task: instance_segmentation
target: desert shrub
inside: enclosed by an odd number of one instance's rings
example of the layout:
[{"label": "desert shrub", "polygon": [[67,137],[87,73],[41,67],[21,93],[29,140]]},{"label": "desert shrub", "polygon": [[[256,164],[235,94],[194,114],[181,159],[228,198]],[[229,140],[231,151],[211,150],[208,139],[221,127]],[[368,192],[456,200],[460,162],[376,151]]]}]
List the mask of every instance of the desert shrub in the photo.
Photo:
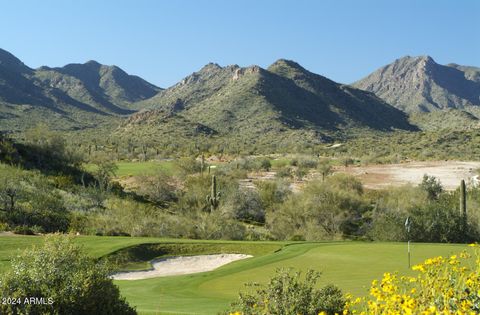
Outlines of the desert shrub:
[{"label": "desert shrub", "polygon": [[425,242],[447,242],[462,243],[472,241],[476,239],[478,235],[477,225],[469,222],[464,227],[464,219],[462,213],[457,209],[458,200],[457,196],[453,194],[442,194],[438,200],[429,202],[422,207],[414,208],[410,213],[412,222],[411,233],[411,239],[416,241]]},{"label": "desert shrub", "polygon": [[414,208],[421,208],[427,201],[427,197],[424,191],[416,187],[410,185],[406,185],[401,187],[393,187],[378,191],[369,192],[369,198],[375,202],[374,208],[371,213],[365,215],[370,221],[370,225],[366,233],[370,239],[384,241],[402,241],[407,239],[404,223],[406,219]]},{"label": "desert shrub", "polygon": [[164,207],[168,205],[168,203],[173,202],[177,200],[176,191],[177,190],[174,184],[174,179],[163,172],[159,172],[153,176],[143,176],[139,178],[140,187],[136,192],[141,195],[145,197],[156,204]]},{"label": "desert shrub", "polygon": [[351,192],[360,196],[363,192],[363,186],[360,180],[348,174],[339,173],[335,174],[328,179],[328,186],[334,189]]},{"label": "desert shrub", "polygon": [[[99,210],[89,215],[88,220],[83,229],[89,233],[93,233],[101,235],[119,235],[126,234],[134,236],[168,236],[170,231],[168,229],[157,227],[164,218],[163,226],[168,223],[168,215],[162,213],[161,210],[155,208],[155,207],[136,202],[133,200],[116,198],[112,198],[106,201],[105,209]],[[157,228],[152,230],[152,225]]]},{"label": "desert shrub", "polygon": [[245,227],[240,223],[220,213],[210,213],[202,211],[198,211],[195,213],[190,213],[188,218],[190,219],[189,224],[183,227],[184,231],[186,228],[186,237],[196,239],[221,239],[240,240],[244,239],[247,232]]},{"label": "desert shrub", "polygon": [[317,168],[318,170],[322,176],[322,180],[325,180],[327,176],[331,174],[332,172],[332,165],[329,159],[323,159],[318,163]]},{"label": "desert shrub", "polygon": [[196,160],[194,157],[184,157],[180,158],[175,161],[175,166],[184,174],[182,175],[187,175],[197,173],[201,171],[201,162]]},{"label": "desert shrub", "polygon": [[4,218],[2,218],[2,214],[0,212],[0,231],[6,231],[10,230],[10,226],[5,222],[1,222],[4,221]]},{"label": "desert shrub", "polygon": [[50,210],[44,210],[25,208],[19,208],[13,212],[9,213],[7,217],[10,224],[14,226],[27,226],[31,227],[36,226],[43,231],[48,232],[65,232],[68,230],[69,222],[69,213]]},{"label": "desert shrub", "polygon": [[275,181],[259,181],[256,185],[258,189],[258,193],[263,207],[266,211],[274,211],[279,205],[285,201],[287,197],[292,193],[289,187],[289,183],[283,180],[277,180]]},{"label": "desert shrub", "polygon": [[232,162],[232,163],[236,169],[241,169],[247,171],[249,171],[253,169],[254,168],[254,164],[252,160],[253,159],[243,158],[237,158],[236,160]]},{"label": "desert shrub", "polygon": [[296,180],[302,180],[308,173],[308,168],[298,167],[294,169],[293,173]]},{"label": "desert shrub", "polygon": [[[432,194],[420,185],[416,187],[408,186],[388,189],[370,194],[370,198],[375,201],[375,208],[372,212],[367,214],[370,221],[370,229],[366,232],[369,237],[376,240],[390,241],[402,241],[408,238],[415,241],[430,242],[467,242],[475,239],[479,236],[478,223],[478,218],[475,214],[478,208],[478,204],[475,200],[475,190],[470,190],[468,194],[468,217],[466,221],[459,209],[459,191],[452,192],[438,191]],[[410,236],[406,234],[404,223],[408,216],[412,222]],[[437,181],[428,181],[434,185]]]},{"label": "desert shrub", "polygon": [[112,178],[115,178],[118,167],[113,159],[109,155],[99,153],[92,157],[91,161],[95,167],[95,172],[94,170],[93,175],[96,181],[98,189],[106,191],[110,191],[113,187]]},{"label": "desert shrub", "polygon": [[228,196],[228,200],[224,203],[220,210],[221,211],[228,214],[232,217],[237,220],[251,222],[258,222],[262,223],[265,219],[265,211],[262,205],[262,202],[257,192],[253,190],[240,190],[240,189]]},{"label": "desert shrub", "polygon": [[260,161],[260,168],[266,171],[270,171],[270,170],[272,166],[270,160],[266,158],[265,158]]},{"label": "desert shrub", "polygon": [[352,224],[357,225],[356,229],[360,229],[364,222],[362,218],[363,214],[371,209],[368,201],[363,198],[361,184],[353,178],[341,176],[333,176],[328,178],[325,182],[315,181],[308,183],[302,191],[296,194],[292,194],[284,203],[282,203],[274,213],[267,213],[267,223],[273,235],[280,239],[289,239],[295,235],[302,235],[306,240],[333,239],[348,236],[352,234],[357,234],[352,232]]},{"label": "desert shrub", "polygon": [[280,159],[274,159],[275,161],[275,166],[276,168],[280,168],[285,167],[289,165],[289,161],[288,160],[283,158],[278,158]]},{"label": "desert shrub", "polygon": [[441,184],[440,180],[439,180],[433,176],[429,176],[425,173],[422,180],[422,183],[418,186],[427,193],[429,199],[434,200],[438,199],[440,195],[443,191],[443,187]]},{"label": "desert shrub", "polygon": [[35,233],[31,227],[24,225],[18,225],[13,228],[13,233],[23,235],[34,235]]},{"label": "desert shrub", "polygon": [[26,303],[14,304],[0,304],[0,314],[27,314],[31,315],[42,314],[116,314],[137,314],[120,295],[119,290],[108,276],[110,271],[106,265],[96,262],[86,254],[81,248],[74,244],[72,238],[60,236],[49,236],[41,247],[36,247],[27,250],[12,261],[12,270],[2,275],[0,283],[0,297],[23,300],[33,297],[44,300],[46,304],[30,304]]},{"label": "desert shrub", "polygon": [[304,278],[301,277],[301,273],[297,271],[292,273],[289,269],[278,269],[267,285],[263,286],[256,284],[247,284],[247,287],[252,288],[251,292],[243,292],[239,294],[238,301],[232,303],[230,315],[240,314],[259,315],[263,314],[276,315],[295,315],[299,314],[310,315],[316,315],[322,312],[331,315],[341,312],[345,304],[345,300],[340,289],[332,285],[328,285],[320,289],[316,289],[316,284],[321,274],[312,270],[308,270]]},{"label": "desert shrub", "polygon": [[369,239],[383,241],[403,241],[407,239],[407,235],[405,230],[404,223],[406,219],[406,215],[396,211],[386,210],[375,210],[371,217],[371,222],[370,227],[366,233],[366,235]]},{"label": "desert shrub", "polygon": [[211,180],[209,176],[194,176],[186,178],[184,184],[184,188],[179,192],[178,197],[177,207],[179,212],[185,213],[192,212],[196,211],[200,209],[205,209],[207,205],[206,202],[206,197],[209,193]]},{"label": "desert shrub", "polygon": [[278,178],[288,178],[292,177],[292,169],[290,167],[286,166],[282,167],[280,167],[277,169],[276,176]]},{"label": "desert shrub", "polygon": [[305,158],[303,158],[298,160],[298,167],[308,169],[313,169],[317,167],[318,163],[319,162],[315,159]]}]

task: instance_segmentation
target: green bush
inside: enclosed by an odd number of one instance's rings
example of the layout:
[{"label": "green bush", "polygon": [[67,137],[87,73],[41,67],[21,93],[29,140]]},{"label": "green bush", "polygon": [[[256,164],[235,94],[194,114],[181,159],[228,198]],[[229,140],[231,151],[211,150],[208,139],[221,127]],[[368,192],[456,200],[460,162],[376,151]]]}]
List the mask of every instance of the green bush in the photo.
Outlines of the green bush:
[{"label": "green bush", "polygon": [[270,171],[271,167],[272,167],[271,163],[269,159],[265,158],[260,161],[260,168],[266,171]]},{"label": "green bush", "polygon": [[330,315],[337,313],[341,313],[345,304],[345,300],[340,289],[332,285],[328,285],[320,289],[315,288],[321,274],[312,270],[308,270],[303,280],[299,271],[293,273],[287,269],[278,269],[274,275],[266,286],[262,286],[258,284],[247,284],[247,287],[253,288],[253,292],[243,292],[239,294],[238,301],[232,303],[230,313],[238,312],[242,314],[257,315],[269,314],[270,315],[316,315],[323,311]]},{"label": "green bush", "polygon": [[43,304],[0,304],[0,313],[7,315],[31,315],[50,314],[69,315],[77,314],[128,315],[137,313],[120,295],[119,290],[109,277],[109,270],[105,264],[96,262],[84,253],[82,249],[75,245],[70,237],[56,235],[47,237],[43,246],[27,250],[12,261],[12,270],[3,275],[0,282],[0,296],[23,301],[27,298],[45,299]]},{"label": "green bush", "polygon": [[34,235],[35,233],[31,227],[23,225],[18,225],[20,226],[15,226],[13,229],[13,233],[23,235]]},{"label": "green bush", "polygon": [[242,221],[263,223],[265,220],[265,211],[262,205],[260,197],[256,191],[248,190],[238,190],[234,193],[230,195],[228,200],[226,201],[221,209],[221,211],[225,212],[231,215],[234,219]]},{"label": "green bush", "polygon": [[362,185],[352,176],[329,176],[326,181],[314,181],[307,183],[299,193],[292,194],[272,212],[267,212],[267,225],[273,236],[279,239],[290,239],[297,234],[307,240],[336,239],[353,235],[362,230],[364,222],[362,215],[370,209],[369,201],[363,195]]}]

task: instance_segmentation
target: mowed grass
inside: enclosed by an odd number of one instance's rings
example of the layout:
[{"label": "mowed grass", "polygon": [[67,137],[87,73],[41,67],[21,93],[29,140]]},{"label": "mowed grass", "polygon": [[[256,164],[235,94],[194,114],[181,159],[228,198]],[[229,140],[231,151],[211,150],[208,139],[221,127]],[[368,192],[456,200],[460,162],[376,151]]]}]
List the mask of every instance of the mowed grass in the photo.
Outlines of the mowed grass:
[{"label": "mowed grass", "polygon": [[[248,247],[254,246],[261,243],[253,242],[239,242],[192,240],[172,239],[148,237],[133,237],[111,236],[72,236],[76,242],[84,248],[86,252],[95,258],[99,258],[129,247],[141,244],[157,243],[168,244],[209,244],[233,244],[238,243],[240,249],[246,247],[238,252],[247,251]],[[10,268],[11,259],[18,255],[22,251],[33,246],[38,246],[42,244],[44,236],[27,236],[15,235],[13,236],[0,236],[0,273],[4,272]],[[287,243],[280,242],[266,242],[278,244],[277,249]],[[260,252],[254,248],[253,252]]]},{"label": "mowed grass", "polygon": [[[140,314],[215,314],[226,309],[244,288],[243,283],[254,282],[266,283],[278,268],[295,268],[301,270],[313,269],[322,272],[321,284],[334,283],[343,290],[358,295],[365,295],[372,280],[380,278],[384,272],[398,271],[403,274],[414,273],[408,269],[406,247],[405,243],[328,242],[306,243],[201,241],[151,238],[81,236],[74,239],[80,244],[94,257],[101,257],[138,244],[153,243],[178,244],[182,246],[197,244],[204,248],[211,247],[213,251],[227,243],[229,248],[235,247],[235,252],[253,253],[254,257],[229,264],[214,271],[196,274],[131,281],[115,281],[122,293],[132,305],[136,306]],[[0,272],[9,269],[10,258],[18,252],[17,248],[22,249],[41,243],[43,237],[15,236],[0,237]],[[465,245],[435,244],[412,244],[412,264],[420,263],[427,258],[440,255],[447,256],[469,248]],[[216,243],[218,246],[209,246]]]},{"label": "mowed grass", "polygon": [[[175,162],[172,160],[167,160],[163,161],[155,161],[135,162],[131,162],[121,161],[116,163],[118,169],[116,172],[116,176],[120,177],[127,176],[152,175],[159,171],[163,171],[169,175],[173,175],[176,171],[175,166]],[[95,165],[91,164],[86,164],[85,166],[86,170],[91,172],[95,171]]]},{"label": "mowed grass", "polygon": [[[394,243],[334,242],[336,243],[303,243],[287,245],[280,251],[266,255],[262,255],[229,264],[211,272],[190,275],[131,281],[116,281],[129,302],[136,306],[141,314],[215,314],[227,308],[231,301],[235,300],[239,291],[244,289],[243,284],[249,282],[266,283],[275,272],[276,268],[295,268],[301,270],[314,269],[322,272],[321,284],[334,283],[343,290],[358,295],[365,295],[372,280],[380,278],[384,272],[391,272],[398,271],[403,274],[413,273],[407,267],[406,244]],[[467,247],[463,245],[415,244],[412,248],[412,263],[418,263],[429,257],[456,253]]]}]

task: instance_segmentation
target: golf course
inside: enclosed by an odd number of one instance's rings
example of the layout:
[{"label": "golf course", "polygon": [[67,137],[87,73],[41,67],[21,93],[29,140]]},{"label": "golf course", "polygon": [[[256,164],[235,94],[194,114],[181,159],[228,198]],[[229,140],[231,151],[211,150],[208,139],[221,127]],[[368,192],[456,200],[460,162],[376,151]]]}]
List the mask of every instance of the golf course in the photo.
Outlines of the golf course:
[{"label": "golf course", "polygon": [[[414,274],[409,268],[405,243],[360,242],[264,242],[205,241],[133,237],[109,237],[79,236],[74,239],[94,258],[121,256],[129,257],[134,263],[123,262],[130,269],[149,268],[144,260],[153,258],[146,248],[159,247],[165,256],[230,253],[248,254],[254,257],[230,263],[213,271],[186,275],[153,278],[143,280],[115,281],[130,304],[136,307],[139,314],[215,314],[226,309],[248,282],[266,283],[278,268],[293,268],[304,271],[314,269],[323,273],[319,285],[333,283],[340,287],[344,292],[359,296],[365,295],[372,280],[381,278],[384,272],[398,272],[402,274]],[[0,241],[0,270],[4,272],[10,268],[10,261],[20,250],[42,242],[42,236],[1,236]],[[440,255],[447,256],[465,250],[467,245],[441,244],[412,244],[412,264],[420,263],[427,258]]]}]

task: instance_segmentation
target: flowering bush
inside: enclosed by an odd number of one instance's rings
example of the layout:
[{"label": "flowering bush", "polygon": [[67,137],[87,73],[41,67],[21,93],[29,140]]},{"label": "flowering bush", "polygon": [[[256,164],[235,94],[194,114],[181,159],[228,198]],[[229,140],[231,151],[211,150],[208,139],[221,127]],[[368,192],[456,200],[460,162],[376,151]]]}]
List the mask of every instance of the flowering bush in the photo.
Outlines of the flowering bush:
[{"label": "flowering bush", "polygon": [[398,314],[441,315],[445,314],[471,315],[480,313],[480,260],[477,254],[475,261],[466,250],[457,255],[453,255],[449,257],[438,257],[427,259],[423,264],[415,265],[412,269],[418,271],[418,275],[414,277],[408,276],[400,276],[395,273],[385,273],[381,281],[373,280],[368,297],[361,298],[353,298],[347,295],[347,303],[343,314],[383,314],[394,315]]}]

